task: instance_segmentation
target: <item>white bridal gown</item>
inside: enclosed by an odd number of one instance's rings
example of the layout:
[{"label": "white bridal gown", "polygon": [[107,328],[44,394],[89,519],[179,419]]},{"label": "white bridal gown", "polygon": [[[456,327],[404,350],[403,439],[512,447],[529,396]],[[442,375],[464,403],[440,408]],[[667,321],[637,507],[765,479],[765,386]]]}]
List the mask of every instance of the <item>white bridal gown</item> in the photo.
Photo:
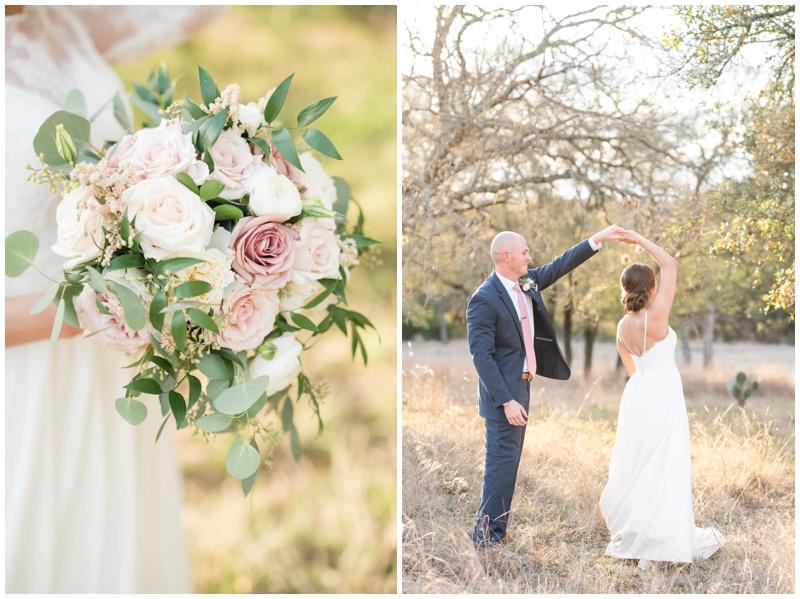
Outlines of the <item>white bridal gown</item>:
[{"label": "white bridal gown", "polygon": [[[182,490],[170,423],[158,443],[154,442],[161,419],[157,403],[149,402],[148,420],[136,428],[121,419],[114,406],[132,372],[121,368],[132,361],[128,355],[107,350],[90,339],[75,337],[52,344],[46,340],[5,349],[5,592],[135,593],[192,591],[182,518]],[[25,228],[37,234],[41,242],[37,263],[48,276],[58,269],[62,261],[49,250],[56,239],[55,213],[58,200],[45,186],[27,182],[26,163],[38,164],[31,145],[40,124],[63,105],[68,92],[75,87],[85,94],[90,116],[123,88],[109,61],[136,57],[183,37],[185,25],[209,20],[195,7],[160,9],[129,7],[96,7],[26,6],[22,15],[6,16],[5,143],[5,234]],[[32,269],[20,278],[5,278],[6,298],[42,293],[49,283]],[[123,132],[107,108],[92,124],[94,144],[119,137]]]},{"label": "white bridal gown", "polygon": [[640,356],[631,353],[637,372],[631,376],[622,395],[615,443],[611,458],[608,483],[600,499],[600,508],[612,537],[605,554],[620,558],[675,562],[692,562],[693,558],[706,559],[724,544],[725,540],[717,530],[697,528],[693,518],[689,426],[680,374],[675,364],[676,334],[670,327],[668,335]]}]

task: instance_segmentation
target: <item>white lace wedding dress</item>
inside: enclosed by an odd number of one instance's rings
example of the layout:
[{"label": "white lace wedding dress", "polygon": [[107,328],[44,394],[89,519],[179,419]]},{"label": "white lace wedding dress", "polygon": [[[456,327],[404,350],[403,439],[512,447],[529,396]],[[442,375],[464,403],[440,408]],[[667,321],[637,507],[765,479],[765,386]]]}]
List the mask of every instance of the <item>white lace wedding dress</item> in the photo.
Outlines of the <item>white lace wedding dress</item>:
[{"label": "white lace wedding dress", "polygon": [[[675,361],[677,336],[670,327],[668,335],[639,356],[631,353],[637,372],[630,377],[622,396],[617,427],[617,436],[611,457],[608,482],[600,499],[600,508],[612,537],[605,554],[620,558],[675,562],[690,562],[695,558],[707,558],[723,545],[725,540],[717,530],[697,528],[693,518],[689,426],[681,379]],[[627,346],[618,328],[618,335]]]},{"label": "white lace wedding dress", "polygon": [[[153,442],[161,420],[159,407],[151,403],[148,421],[134,428],[117,414],[114,405],[131,373],[121,367],[131,362],[130,356],[106,350],[91,339],[76,337],[56,342],[41,341],[5,349],[5,592],[135,593],[192,591],[182,518],[182,494],[172,432],[168,425],[158,443]],[[31,144],[41,122],[62,106],[71,88],[82,90],[91,116],[119,91],[125,92],[109,61],[136,57],[182,38],[187,27],[210,20],[198,7],[167,7],[163,8],[26,6],[22,14],[6,16],[5,233],[26,229],[37,234],[41,242],[37,264],[50,276],[63,262],[49,250],[56,238],[55,213],[58,198],[42,186],[27,181],[26,163],[38,164]],[[5,278],[6,298],[41,293],[49,283],[32,270],[18,279]],[[93,123],[94,144],[119,137],[122,131],[108,107]]]}]

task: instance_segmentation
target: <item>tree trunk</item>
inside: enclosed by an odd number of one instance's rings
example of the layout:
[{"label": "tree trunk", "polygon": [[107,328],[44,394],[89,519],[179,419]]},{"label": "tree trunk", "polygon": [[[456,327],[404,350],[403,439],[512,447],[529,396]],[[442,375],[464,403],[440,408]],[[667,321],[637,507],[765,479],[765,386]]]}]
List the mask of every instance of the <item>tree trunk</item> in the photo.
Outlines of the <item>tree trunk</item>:
[{"label": "tree trunk", "polygon": [[589,377],[591,373],[593,352],[593,347],[599,327],[599,319],[587,323],[587,324],[584,330],[585,346],[584,375],[585,379]]},{"label": "tree trunk", "polygon": [[708,304],[704,328],[703,343],[703,366],[706,368],[710,368],[712,364],[715,317],[715,304]]},{"label": "tree trunk", "polygon": [[690,320],[688,316],[683,320],[683,323],[681,337],[681,349],[684,362],[687,366],[691,364],[691,348],[690,344],[691,332]]},{"label": "tree trunk", "polygon": [[444,309],[440,309],[438,317],[439,319],[439,332],[440,340],[443,344],[448,342],[448,334],[446,321],[445,317],[445,313]]}]

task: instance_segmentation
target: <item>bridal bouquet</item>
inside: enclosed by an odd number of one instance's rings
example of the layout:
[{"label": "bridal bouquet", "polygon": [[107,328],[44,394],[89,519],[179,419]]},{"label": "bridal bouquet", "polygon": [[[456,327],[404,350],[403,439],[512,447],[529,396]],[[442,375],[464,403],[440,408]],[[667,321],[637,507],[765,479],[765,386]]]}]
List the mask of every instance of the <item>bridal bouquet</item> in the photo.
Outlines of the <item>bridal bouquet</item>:
[{"label": "bridal bouquet", "polygon": [[[291,76],[257,102],[239,103],[239,86],[230,84],[221,92],[207,71],[198,69],[202,101],[172,101],[175,87],[163,65],[152,72],[147,86],[135,85],[131,100],[153,123],[99,149],[90,144],[90,121],[68,110],[56,112],[42,126],[33,143],[43,165],[31,176],[63,196],[57,208],[58,239],[52,251],[66,258],[65,268],[31,312],[41,312],[52,302],[58,306],[51,340],[57,340],[63,321],[83,329],[84,335],[110,349],[135,353],[131,380],[116,403],[119,414],[134,426],[144,421],[153,402],[164,418],[159,434],[171,417],[178,428],[193,427],[204,435],[232,432],[233,440],[227,458],[227,471],[242,482],[245,495],[251,490],[262,462],[269,461],[279,433],[265,417],[274,412],[298,457],[300,443],[293,421],[294,405],[306,396],[322,428],[318,391],[303,372],[299,357],[312,339],[335,326],[352,339],[351,352],[368,359],[359,331],[372,326],[367,317],[347,308],[345,290],[350,268],[358,263],[359,254],[376,242],[363,235],[363,214],[351,232],[344,229],[350,193],[344,181],[330,177],[310,150],[299,154],[291,131],[300,131],[308,148],[335,159],[341,159],[333,143],[319,130],[307,127],[325,113],[336,98],[323,99],[300,110],[294,128],[282,124],[280,116],[291,82]],[[16,277],[33,264],[39,241],[31,232],[19,231],[6,238],[6,274]],[[131,130],[121,98],[114,97],[114,113],[124,128]]]}]

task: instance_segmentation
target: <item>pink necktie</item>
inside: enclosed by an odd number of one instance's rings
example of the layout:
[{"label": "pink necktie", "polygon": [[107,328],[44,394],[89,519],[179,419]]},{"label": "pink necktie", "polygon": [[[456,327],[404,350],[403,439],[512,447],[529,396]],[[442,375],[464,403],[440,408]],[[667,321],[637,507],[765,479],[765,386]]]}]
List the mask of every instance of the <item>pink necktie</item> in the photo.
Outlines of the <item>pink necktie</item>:
[{"label": "pink necktie", "polygon": [[520,324],[522,329],[523,337],[527,360],[527,367],[529,372],[535,375],[536,369],[536,360],[528,314],[527,303],[524,295],[518,283],[515,283],[513,289],[517,292],[519,311],[520,309]]}]

